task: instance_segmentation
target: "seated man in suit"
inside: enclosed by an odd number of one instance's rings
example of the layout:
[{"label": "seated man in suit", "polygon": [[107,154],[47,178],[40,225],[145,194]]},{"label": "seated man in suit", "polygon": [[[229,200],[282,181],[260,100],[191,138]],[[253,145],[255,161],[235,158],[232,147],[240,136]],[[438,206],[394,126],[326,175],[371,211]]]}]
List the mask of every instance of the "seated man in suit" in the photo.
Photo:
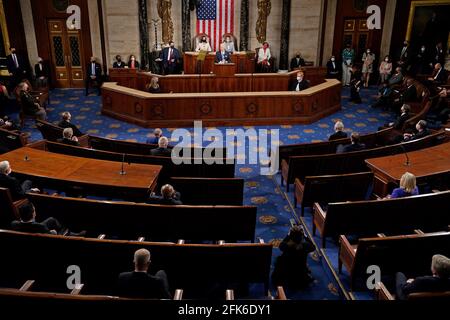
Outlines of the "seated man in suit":
[{"label": "seated man in suit", "polygon": [[429,84],[430,83],[435,86],[447,84],[448,76],[447,70],[439,63],[436,63],[432,74],[428,79],[427,78]]},{"label": "seated man in suit", "polygon": [[417,101],[418,100],[417,95],[417,90],[413,79],[408,79],[406,84],[406,88],[400,93],[398,97],[394,99],[393,106],[392,106],[394,111],[398,113],[399,113],[400,108],[404,103],[408,103]]},{"label": "seated man in suit", "polygon": [[443,292],[450,291],[450,259],[442,255],[435,255],[432,257],[431,270],[432,276],[423,276],[407,280],[406,275],[400,272],[396,274],[396,299],[401,300],[407,300],[409,294],[423,292]]},{"label": "seated man in suit", "polygon": [[168,138],[164,137],[161,137],[158,142],[158,145],[159,147],[150,151],[152,156],[166,157],[170,157],[171,155],[171,151],[168,147],[169,142]]},{"label": "seated man in suit", "polygon": [[297,74],[297,79],[294,81],[292,83],[290,87],[290,91],[297,91],[297,92],[305,90],[309,88],[309,81],[305,79],[304,78],[304,73],[303,71],[299,71]]},{"label": "seated man in suit", "polygon": [[90,84],[97,84],[98,94],[99,95],[101,94],[102,76],[102,69],[100,64],[96,62],[96,58],[91,56],[91,60],[87,67],[87,75],[85,83],[86,95],[87,97],[89,93],[90,92],[88,92]]},{"label": "seated man in suit", "polygon": [[400,108],[401,115],[393,122],[388,123],[378,129],[381,130],[388,128],[394,128],[394,130],[398,130],[401,131],[406,121],[410,118],[410,114],[411,108],[409,105],[405,104]]},{"label": "seated man in suit", "polygon": [[339,145],[337,149],[337,153],[345,153],[359,151],[364,150],[366,147],[364,143],[360,143],[360,137],[359,133],[355,132],[354,131],[351,135],[351,144],[343,146],[344,145]]},{"label": "seated man in suit", "polygon": [[117,286],[117,295],[121,297],[144,299],[171,299],[171,295],[169,291],[169,286],[167,276],[164,270],[160,270],[153,276],[147,273],[151,263],[151,255],[149,251],[145,249],[140,249],[134,253],[134,264],[135,268],[133,272],[126,272],[119,275]]},{"label": "seated man in suit", "polygon": [[0,164],[0,187],[6,188],[10,190],[11,195],[14,201],[16,201],[25,198],[26,193],[31,191],[34,192],[40,192],[40,190],[32,187],[32,182],[28,180],[21,182],[15,177],[11,176],[12,170],[9,161],[2,161]]},{"label": "seated man in suit", "polygon": [[126,66],[125,62],[122,61],[122,57],[119,55],[116,56],[116,60],[113,64],[113,68],[118,69],[122,69],[126,67]]},{"label": "seated man in suit", "polygon": [[21,104],[22,102],[23,112],[27,115],[33,115],[37,117],[37,118],[41,120],[45,120],[47,116],[45,109],[40,106],[38,102],[36,102],[36,98],[31,95],[30,93],[30,89],[27,83],[23,82],[19,84],[19,85]]},{"label": "seated man in suit", "polygon": [[382,107],[384,110],[388,109],[391,105],[392,90],[389,85],[389,83],[387,80],[382,84],[384,85],[380,88],[378,96],[378,100],[370,107],[375,108]]},{"label": "seated man in suit", "polygon": [[401,67],[397,67],[395,70],[395,74],[389,79],[389,84],[392,88],[393,87],[400,85],[403,81],[404,77],[402,72],[402,68]]},{"label": "seated man in suit", "polygon": [[148,138],[146,143],[149,144],[155,144],[155,145],[159,143],[159,140],[162,136],[163,138],[163,133],[161,129],[160,128],[156,128],[153,132],[153,136]]},{"label": "seated man in suit", "polygon": [[300,69],[300,68],[305,66],[306,65],[305,61],[301,55],[301,53],[299,52],[297,52],[295,57],[291,59],[290,65],[290,69],[291,71],[293,70]]},{"label": "seated man in suit", "polygon": [[231,58],[230,53],[228,53],[225,49],[225,45],[222,43],[220,46],[220,50],[216,52],[215,63],[225,64],[227,63],[231,63]]},{"label": "seated man in suit", "polygon": [[175,190],[172,186],[167,184],[168,185],[164,185],[161,189],[161,196],[157,196],[156,194],[152,193],[147,201],[147,203],[151,204],[168,205],[182,205],[182,203],[180,199],[181,197],[180,193],[175,191]]},{"label": "seated man in suit", "polygon": [[403,141],[405,142],[409,141],[416,140],[423,138],[429,135],[430,135],[430,131],[427,128],[427,122],[424,120],[420,120],[416,125],[416,133],[404,133],[403,137]]},{"label": "seated man in suit", "polygon": [[77,237],[84,237],[86,234],[86,230],[79,233],[68,232],[70,231],[63,227],[58,220],[52,217],[48,218],[41,222],[36,222],[36,212],[35,208],[33,204],[28,202],[19,207],[19,212],[20,220],[16,220],[11,223],[11,229],[15,231],[21,232],[32,233],[47,234],[60,235],[65,235]]},{"label": "seated man in suit", "polygon": [[76,136],[74,136],[72,128],[65,128],[63,131],[63,136],[62,138],[57,140],[58,143],[75,146],[80,146],[80,145]]},{"label": "seated man in suit", "polygon": [[331,135],[330,134],[329,141],[331,141],[348,138],[348,136],[346,132],[344,132],[344,125],[342,121],[337,121],[334,127],[335,133]]},{"label": "seated man in suit", "polygon": [[340,79],[340,72],[339,65],[336,61],[336,60],[335,56],[331,56],[330,60],[327,63],[327,78],[332,79]]},{"label": "seated man in suit", "polygon": [[180,64],[181,59],[181,55],[179,51],[175,46],[174,42],[170,40],[169,47],[163,49],[161,53],[161,58],[163,62],[163,66],[164,74],[173,74],[178,72]]},{"label": "seated man in suit", "polygon": [[62,119],[57,125],[62,128],[70,128],[73,130],[73,134],[77,137],[79,137],[83,135],[83,134],[78,128],[78,127],[70,122],[72,117],[70,113],[68,112],[63,112],[62,115]]},{"label": "seated man in suit", "polygon": [[38,62],[35,66],[35,70],[36,82],[37,87],[47,87],[48,85],[49,71],[48,66],[44,63],[43,59],[39,57]]}]

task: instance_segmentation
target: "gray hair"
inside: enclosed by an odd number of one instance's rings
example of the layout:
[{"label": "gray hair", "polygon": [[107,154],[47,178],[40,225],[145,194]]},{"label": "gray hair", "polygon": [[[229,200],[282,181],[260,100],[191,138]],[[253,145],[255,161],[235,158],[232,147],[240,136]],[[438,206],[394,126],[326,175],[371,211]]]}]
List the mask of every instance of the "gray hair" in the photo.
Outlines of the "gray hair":
[{"label": "gray hair", "polygon": [[450,259],[445,256],[441,255],[434,255],[432,258],[432,268],[437,275],[441,278],[445,279],[450,278]]},{"label": "gray hair", "polygon": [[163,148],[167,148],[169,141],[166,137],[161,137],[158,142],[159,147]]},{"label": "gray hair", "polygon": [[344,129],[344,125],[342,121],[338,121],[336,122],[334,127],[335,131],[343,131]]},{"label": "gray hair", "polygon": [[148,265],[150,262],[151,255],[149,251],[146,249],[139,249],[141,250],[137,250],[134,255],[134,262],[136,269],[141,270],[148,266]]},{"label": "gray hair", "polygon": [[63,136],[64,138],[68,138],[68,139],[72,138],[73,134],[73,129],[71,128],[65,128],[63,131]]},{"label": "gray hair", "polygon": [[0,173],[2,174],[6,174],[8,170],[10,167],[10,163],[7,161],[3,161],[1,162],[0,163]]},{"label": "gray hair", "polygon": [[162,131],[160,128],[156,128],[153,133],[154,133],[154,135],[158,137],[162,135],[163,132]]}]

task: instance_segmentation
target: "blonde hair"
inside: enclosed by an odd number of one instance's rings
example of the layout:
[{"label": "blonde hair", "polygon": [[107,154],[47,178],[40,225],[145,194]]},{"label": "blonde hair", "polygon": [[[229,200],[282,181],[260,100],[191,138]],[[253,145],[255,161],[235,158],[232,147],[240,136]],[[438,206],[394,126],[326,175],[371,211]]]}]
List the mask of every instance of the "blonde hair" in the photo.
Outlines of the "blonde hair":
[{"label": "blonde hair", "polygon": [[152,77],[151,80],[149,87],[157,89],[158,87],[159,89],[159,85],[158,83],[159,79],[156,77]]},{"label": "blonde hair", "polygon": [[434,255],[432,258],[432,268],[437,275],[441,278],[445,279],[450,277],[450,259],[445,256],[441,255]]},{"label": "blonde hair", "polygon": [[408,172],[406,172],[401,178],[400,183],[400,187],[406,191],[404,192],[411,193],[412,193],[416,187],[416,177],[412,174]]}]

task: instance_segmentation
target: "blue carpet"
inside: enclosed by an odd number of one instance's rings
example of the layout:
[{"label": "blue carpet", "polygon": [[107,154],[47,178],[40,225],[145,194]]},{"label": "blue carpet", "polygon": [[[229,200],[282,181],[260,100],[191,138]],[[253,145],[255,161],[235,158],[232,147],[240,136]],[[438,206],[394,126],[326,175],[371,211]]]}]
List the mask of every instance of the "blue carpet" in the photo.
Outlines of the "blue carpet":
[{"label": "blue carpet", "polygon": [[[256,205],[258,209],[257,236],[274,245],[274,260],[279,254],[278,245],[287,233],[290,225],[290,221],[296,213],[292,211],[293,196],[292,192],[287,195],[289,201],[284,196],[284,192],[279,187],[280,175],[273,177],[261,176],[258,165],[238,165],[236,175],[245,179],[245,204]],[[130,124],[112,119],[101,115],[101,97],[95,96],[84,97],[84,90],[74,89],[56,89],[51,94],[51,104],[47,109],[49,122],[58,122],[61,112],[66,111],[72,112],[73,121],[84,133],[110,138],[130,141],[145,142],[152,130],[146,129]],[[289,144],[324,141],[333,130],[334,122],[342,119],[348,132],[355,131],[364,134],[376,131],[378,127],[393,120],[393,115],[376,110],[372,110],[369,106],[373,101],[377,93],[376,88],[364,89],[361,93],[363,104],[357,105],[348,102],[349,94],[349,89],[343,89],[342,96],[342,111],[310,125],[303,125],[269,126],[264,129],[280,129],[281,144]],[[287,292],[289,298],[299,300],[336,300],[343,299],[343,295],[333,277],[323,258],[319,252],[311,254],[308,262],[315,280],[308,289],[298,292]],[[329,241],[326,253],[337,273],[337,245]],[[30,133],[32,141],[42,139],[41,135],[30,121],[24,131]],[[311,231],[311,215],[307,211],[305,219],[307,227]],[[348,272],[339,277],[348,289]],[[12,108],[8,108],[13,119],[17,117],[17,112]],[[168,137],[173,129],[165,128],[163,133]],[[357,298],[370,299],[368,295],[363,294]],[[216,128],[223,132],[227,128]],[[316,242],[320,245],[320,241],[315,237]]]}]

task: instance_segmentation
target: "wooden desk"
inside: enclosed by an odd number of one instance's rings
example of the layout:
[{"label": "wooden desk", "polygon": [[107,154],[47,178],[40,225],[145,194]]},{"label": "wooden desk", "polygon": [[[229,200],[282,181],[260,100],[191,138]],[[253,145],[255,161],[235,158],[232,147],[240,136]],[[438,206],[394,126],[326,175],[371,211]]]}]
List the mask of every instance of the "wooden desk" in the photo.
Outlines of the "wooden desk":
[{"label": "wooden desk", "polygon": [[[200,66],[197,62],[198,52],[186,52],[184,55],[184,74],[209,74],[214,73],[214,66],[215,62],[216,54],[213,52],[208,53],[204,62]],[[243,73],[255,73],[255,55],[253,51],[251,55],[244,52],[242,53],[235,53],[231,55],[231,60],[235,67],[234,74]]]},{"label": "wooden desk", "polygon": [[[161,166],[151,165],[132,164],[132,165],[125,164],[124,169],[127,175],[120,175],[121,167],[121,162],[106,161],[62,155],[32,148],[24,147],[2,155],[2,160],[6,160],[10,162],[14,174],[21,176],[30,178],[34,182],[50,188],[56,187],[57,190],[65,185],[69,187],[78,187],[93,193],[96,195],[113,196],[117,197],[122,193],[132,196],[140,197],[144,197],[147,193],[149,189],[153,191],[156,186],[159,174],[162,168]],[[29,160],[25,161],[26,155]]]},{"label": "wooden desk", "polygon": [[111,79],[114,79],[114,82],[117,82],[119,85],[132,88],[136,88],[137,86],[137,69],[121,68],[110,68],[109,70],[109,74]]},{"label": "wooden desk", "polygon": [[223,77],[231,77],[235,75],[235,64],[233,63],[219,64],[221,63],[215,63],[214,66],[214,74],[215,72],[216,76]]},{"label": "wooden desk", "polygon": [[437,179],[450,174],[450,143],[445,143],[437,146],[413,152],[408,153],[410,161],[410,165],[406,166],[406,157],[404,153],[392,156],[370,159],[366,160],[366,164],[374,172],[374,193],[381,197],[385,197],[392,191],[393,187],[398,187],[400,179],[405,172],[409,172],[415,175],[417,179],[417,183],[423,183]]},{"label": "wooden desk", "polygon": [[261,92],[238,92],[204,93],[200,95],[196,93],[170,94],[152,94],[137,90],[119,86],[115,83],[104,83],[102,90],[103,100],[102,113],[109,116],[145,127],[191,127],[195,120],[202,120],[206,126],[228,126],[280,124],[288,124],[311,123],[340,110],[341,106],[341,83],[337,80],[327,80],[326,82],[308,89],[301,92],[277,91]]}]

